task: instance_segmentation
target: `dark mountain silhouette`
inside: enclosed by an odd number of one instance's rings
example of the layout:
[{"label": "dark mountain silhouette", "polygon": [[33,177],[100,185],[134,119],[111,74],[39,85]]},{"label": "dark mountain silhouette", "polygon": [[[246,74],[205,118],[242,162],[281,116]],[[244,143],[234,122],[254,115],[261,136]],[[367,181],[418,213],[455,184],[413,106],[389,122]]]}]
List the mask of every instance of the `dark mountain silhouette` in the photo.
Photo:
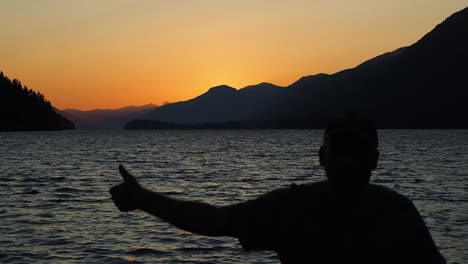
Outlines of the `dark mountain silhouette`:
[{"label": "dark mountain silhouette", "polygon": [[55,112],[53,107],[50,102],[42,94],[22,85],[17,79],[11,80],[0,71],[0,131],[24,131],[51,130],[74,129],[74,124],[66,118]]},{"label": "dark mountain silhouette", "polygon": [[270,127],[265,127],[259,126],[259,124],[253,121],[231,121],[221,122],[189,123],[180,123],[166,122],[155,120],[140,119],[136,119],[127,123],[124,127],[124,129],[129,130],[142,130],[165,129],[178,129],[176,130],[185,129],[231,129],[229,130],[238,129],[250,129],[254,128],[257,129],[266,128]]},{"label": "dark mountain silhouette", "polygon": [[300,88],[272,110],[269,115],[261,117],[263,122],[269,121],[268,126],[279,127],[323,127],[327,121],[346,112],[356,112],[376,121],[378,127],[397,128],[468,128],[466,118],[468,111],[465,105],[468,98],[468,8],[451,16],[415,44],[377,57],[351,69],[318,79],[304,80]]},{"label": "dark mountain silhouette", "polygon": [[59,112],[65,116],[74,122],[75,122],[77,129],[123,129],[124,125],[129,121],[140,117],[144,115],[150,111],[156,109],[158,106],[151,104],[140,106],[130,106],[117,109],[98,109],[86,111],[79,110],[73,109],[67,109]]},{"label": "dark mountain silhouette", "polygon": [[[247,87],[238,91],[228,86],[214,87],[204,94],[189,101],[166,105],[150,113],[142,118],[162,121],[162,123],[140,120],[131,124],[131,129],[136,129],[140,126],[147,128],[178,128],[177,123],[183,128],[323,128],[328,121],[349,112],[355,112],[375,121],[379,128],[468,128],[467,116],[468,111],[464,104],[468,99],[468,7],[452,15],[413,45],[380,55],[352,68],[331,75],[320,74],[303,77],[286,88],[282,88],[269,84],[263,84]],[[249,96],[241,96],[244,91]]]},{"label": "dark mountain silhouette", "polygon": [[248,86],[239,90],[225,85],[214,87],[210,89],[205,93],[193,99],[187,101],[169,104],[160,107],[146,114],[143,118],[151,120],[157,120],[163,122],[167,122],[183,124],[208,123],[218,123],[248,120],[263,113],[264,111],[273,107],[287,91],[283,88],[269,83],[261,83],[256,85]]}]

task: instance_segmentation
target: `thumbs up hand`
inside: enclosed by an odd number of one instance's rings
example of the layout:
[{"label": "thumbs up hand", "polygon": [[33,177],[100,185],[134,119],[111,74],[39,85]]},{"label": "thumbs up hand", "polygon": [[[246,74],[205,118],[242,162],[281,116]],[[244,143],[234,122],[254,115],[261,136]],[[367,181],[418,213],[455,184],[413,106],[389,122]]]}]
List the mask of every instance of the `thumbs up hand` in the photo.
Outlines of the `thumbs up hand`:
[{"label": "thumbs up hand", "polygon": [[127,171],[123,165],[119,165],[119,171],[123,178],[123,182],[117,185],[113,186],[110,190],[111,198],[120,211],[127,212],[133,210],[138,209],[140,204],[139,199],[143,190],[143,189],[137,181],[134,176]]}]

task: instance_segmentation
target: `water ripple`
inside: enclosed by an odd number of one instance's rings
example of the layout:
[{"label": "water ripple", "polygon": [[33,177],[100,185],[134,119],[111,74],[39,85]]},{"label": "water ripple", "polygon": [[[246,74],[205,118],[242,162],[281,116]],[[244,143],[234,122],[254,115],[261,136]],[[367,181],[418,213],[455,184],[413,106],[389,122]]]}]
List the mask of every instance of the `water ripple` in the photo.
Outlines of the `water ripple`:
[{"label": "water ripple", "polygon": [[[236,240],[228,238],[208,238],[189,234],[146,214],[117,212],[109,197],[108,188],[120,182],[121,178],[116,169],[119,163],[125,163],[145,186],[171,196],[204,201],[219,205],[225,205],[249,199],[273,189],[289,185],[325,179],[316,154],[320,146],[321,131],[313,130],[247,131],[81,131],[2,133],[0,148],[0,234],[0,263],[67,262],[96,263],[279,263],[276,255],[271,252],[244,252]],[[436,241],[449,263],[464,263],[468,257],[463,241],[468,237],[466,226],[468,219],[466,188],[468,180],[468,133],[464,130],[381,130],[381,160],[372,182],[387,186],[410,197],[419,208]]]}]

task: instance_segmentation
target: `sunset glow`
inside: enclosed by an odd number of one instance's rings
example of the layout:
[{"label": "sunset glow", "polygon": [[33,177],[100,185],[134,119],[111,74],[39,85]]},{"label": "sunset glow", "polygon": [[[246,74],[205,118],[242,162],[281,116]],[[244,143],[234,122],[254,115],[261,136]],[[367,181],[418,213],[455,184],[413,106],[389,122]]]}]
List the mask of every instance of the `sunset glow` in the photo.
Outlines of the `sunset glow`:
[{"label": "sunset glow", "polygon": [[405,0],[383,1],[364,0],[352,1],[299,1],[161,1],[87,0],[77,1],[45,0],[8,0],[1,3],[0,25],[2,29],[0,45],[0,68],[7,76],[21,80],[23,84],[44,94],[58,109],[75,108],[82,109],[111,108],[152,103],[159,105],[166,101],[172,102],[190,99],[217,85],[225,84],[238,88],[262,82],[286,86],[303,76],[324,72],[331,73],[352,67],[370,58],[415,42],[451,14],[467,6],[467,0]]}]

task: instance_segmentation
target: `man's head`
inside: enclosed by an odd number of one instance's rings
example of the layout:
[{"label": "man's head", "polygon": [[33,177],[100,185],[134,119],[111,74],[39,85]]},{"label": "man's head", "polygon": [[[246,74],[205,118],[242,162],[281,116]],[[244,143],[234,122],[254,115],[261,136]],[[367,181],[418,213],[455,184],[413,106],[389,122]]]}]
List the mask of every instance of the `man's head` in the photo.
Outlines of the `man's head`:
[{"label": "man's head", "polygon": [[372,171],[376,168],[379,155],[377,131],[371,122],[361,119],[355,114],[348,114],[344,117],[330,122],[324,133],[323,140],[323,144],[320,149],[320,163],[325,169],[328,181],[332,187],[338,190],[349,191],[358,190],[367,185]]}]

